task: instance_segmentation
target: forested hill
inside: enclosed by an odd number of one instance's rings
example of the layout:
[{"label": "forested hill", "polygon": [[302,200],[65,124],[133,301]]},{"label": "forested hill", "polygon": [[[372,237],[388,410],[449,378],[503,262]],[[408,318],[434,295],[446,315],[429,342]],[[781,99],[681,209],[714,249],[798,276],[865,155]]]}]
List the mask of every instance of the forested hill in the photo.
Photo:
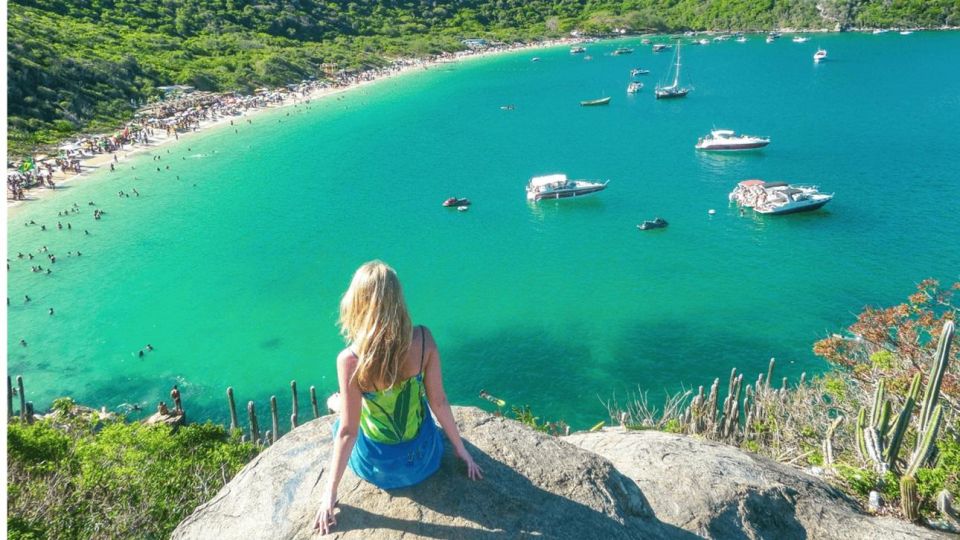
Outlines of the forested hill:
[{"label": "forested hill", "polygon": [[511,40],[565,35],[574,29],[597,36],[618,27],[636,31],[719,30],[761,30],[779,27],[832,28],[836,26],[889,27],[960,25],[960,0],[454,0],[353,0],[12,0],[8,6],[8,122],[11,151],[18,154],[39,143],[56,141],[76,131],[112,128],[163,85],[188,84],[200,89],[245,91],[263,85],[278,85],[321,74],[323,65],[346,69],[383,63],[389,57],[426,54],[461,49],[461,38],[476,37]]}]

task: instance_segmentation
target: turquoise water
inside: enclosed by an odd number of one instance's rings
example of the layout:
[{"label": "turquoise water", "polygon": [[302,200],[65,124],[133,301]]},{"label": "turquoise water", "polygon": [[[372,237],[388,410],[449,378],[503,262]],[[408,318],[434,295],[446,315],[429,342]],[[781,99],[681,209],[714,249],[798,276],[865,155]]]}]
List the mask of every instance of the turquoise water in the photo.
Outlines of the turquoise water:
[{"label": "turquoise water", "polygon": [[[481,388],[514,404],[530,404],[539,415],[584,427],[606,417],[601,401],[644,387],[655,404],[665,392],[708,382],[735,367],[754,375],[776,356],[779,376],[819,372],[825,364],[811,353],[813,341],[850,324],[863,306],[898,303],[925,277],[956,281],[960,270],[960,155],[955,144],[960,106],[960,33],[920,33],[912,35],[824,35],[802,45],[783,39],[767,46],[762,39],[683,47],[684,80],[696,88],[686,100],[654,101],[651,91],[672,60],[639,45],[634,55],[609,56],[621,42],[591,44],[589,62],[561,48],[491,57],[402,76],[304,106],[266,113],[183,140],[129,160],[118,169],[71,184],[55,197],[12,210],[9,220],[8,374],[25,376],[28,398],[43,407],[60,394],[111,407],[138,402],[151,409],[178,382],[192,417],[226,417],[224,389],[231,384],[241,404],[253,398],[262,409],[274,393],[288,414],[288,381],[317,386],[321,399],[336,389],[335,356],[342,346],[335,324],[338,301],[357,265],[376,257],[398,269],[415,322],[430,325],[440,346],[447,390],[454,403],[491,406],[477,397]],[[818,184],[837,198],[820,212],[778,217],[739,216],[725,196],[740,179],[756,178]],[[529,176],[553,172],[610,180],[608,190],[590,198],[528,205],[522,191]],[[772,136],[772,144],[760,153],[733,156],[696,153],[692,145],[714,127]],[[652,69],[639,95],[625,94],[631,66]],[[468,196],[475,204],[465,214],[439,207],[449,195]],[[658,215],[670,221],[667,230],[639,232],[634,225]],[[613,95],[610,107],[580,108],[579,100]],[[813,65],[817,45],[829,49],[829,62]],[[37,262],[55,269],[49,276],[29,272]],[[53,266],[36,250],[44,245],[58,257]],[[83,214],[57,218],[76,201]],[[94,222],[88,200],[108,213]],[[31,219],[47,224],[48,232],[22,225]],[[16,260],[17,251],[35,252],[35,261]],[[140,359],[136,353],[149,342],[156,349]],[[141,197],[117,198],[136,187]],[[58,218],[74,230],[56,231]]]}]

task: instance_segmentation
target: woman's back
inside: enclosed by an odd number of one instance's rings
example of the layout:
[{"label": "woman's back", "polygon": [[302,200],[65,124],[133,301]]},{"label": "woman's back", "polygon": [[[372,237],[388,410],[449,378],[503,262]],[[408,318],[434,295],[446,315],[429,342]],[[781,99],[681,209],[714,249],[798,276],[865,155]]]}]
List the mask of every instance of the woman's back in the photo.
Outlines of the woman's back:
[{"label": "woman's back", "polygon": [[410,348],[405,358],[396,383],[391,388],[364,392],[360,417],[360,426],[366,436],[372,440],[380,443],[393,444],[411,440],[416,437],[426,415],[426,394],[423,378],[427,353],[426,340],[423,327],[416,327]]}]

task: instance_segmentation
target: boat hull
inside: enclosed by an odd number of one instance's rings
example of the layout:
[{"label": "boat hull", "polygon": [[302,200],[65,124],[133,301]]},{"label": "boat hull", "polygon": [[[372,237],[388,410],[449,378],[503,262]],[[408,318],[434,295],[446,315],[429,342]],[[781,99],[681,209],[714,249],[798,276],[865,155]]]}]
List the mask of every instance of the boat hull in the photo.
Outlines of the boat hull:
[{"label": "boat hull", "polygon": [[696,148],[700,150],[709,151],[737,151],[757,149],[768,145],[770,141],[766,141],[762,142],[737,144],[719,144],[702,146],[697,144]]},{"label": "boat hull", "polygon": [[760,213],[768,215],[784,215],[812,211],[822,208],[825,205],[832,200],[832,197],[804,205],[798,206],[791,206],[784,208],[769,210],[765,210],[754,208],[754,210]]},{"label": "boat hull", "polygon": [[590,106],[601,106],[610,104],[611,99],[610,97],[604,98],[595,100],[581,101],[580,105],[585,107]]},{"label": "boat hull", "polygon": [[683,90],[672,92],[664,92],[658,90],[655,94],[657,99],[673,99],[686,97],[689,91],[690,90]]},{"label": "boat hull", "polygon": [[598,192],[606,188],[606,184],[602,185],[572,190],[555,191],[546,193],[536,193],[529,196],[530,200],[537,201],[542,200],[559,199],[579,197]]}]

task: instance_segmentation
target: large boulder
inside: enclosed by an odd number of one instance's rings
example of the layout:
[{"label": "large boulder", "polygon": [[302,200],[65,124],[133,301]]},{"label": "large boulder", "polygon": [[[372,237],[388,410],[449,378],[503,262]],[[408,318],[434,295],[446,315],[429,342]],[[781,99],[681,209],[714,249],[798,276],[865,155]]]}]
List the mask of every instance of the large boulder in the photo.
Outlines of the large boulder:
[{"label": "large boulder", "polygon": [[[347,470],[339,488],[339,510],[335,537],[372,539],[405,537],[426,538],[484,538],[494,536],[517,537],[572,538],[696,538],[693,534],[656,520],[639,488],[604,459],[557,438],[538,433],[518,423],[471,408],[454,407],[454,414],[464,440],[485,474],[482,481],[470,481],[448,445],[439,472],[415,487],[387,492],[361,480]],[[329,471],[332,417],[325,417],[297,427],[255,458],[210,501],[200,507],[174,530],[172,539],[302,539],[314,537],[312,523]]]},{"label": "large boulder", "polygon": [[947,538],[943,534],[915,526],[893,518],[877,518],[863,514],[856,503],[822,480],[798,470],[726,445],[685,436],[653,431],[629,431],[613,428],[598,432],[573,434],[564,440],[606,458],[620,471],[635,481],[659,519],[708,538],[727,539],[783,539],[824,538],[847,539],[896,539]]}]

